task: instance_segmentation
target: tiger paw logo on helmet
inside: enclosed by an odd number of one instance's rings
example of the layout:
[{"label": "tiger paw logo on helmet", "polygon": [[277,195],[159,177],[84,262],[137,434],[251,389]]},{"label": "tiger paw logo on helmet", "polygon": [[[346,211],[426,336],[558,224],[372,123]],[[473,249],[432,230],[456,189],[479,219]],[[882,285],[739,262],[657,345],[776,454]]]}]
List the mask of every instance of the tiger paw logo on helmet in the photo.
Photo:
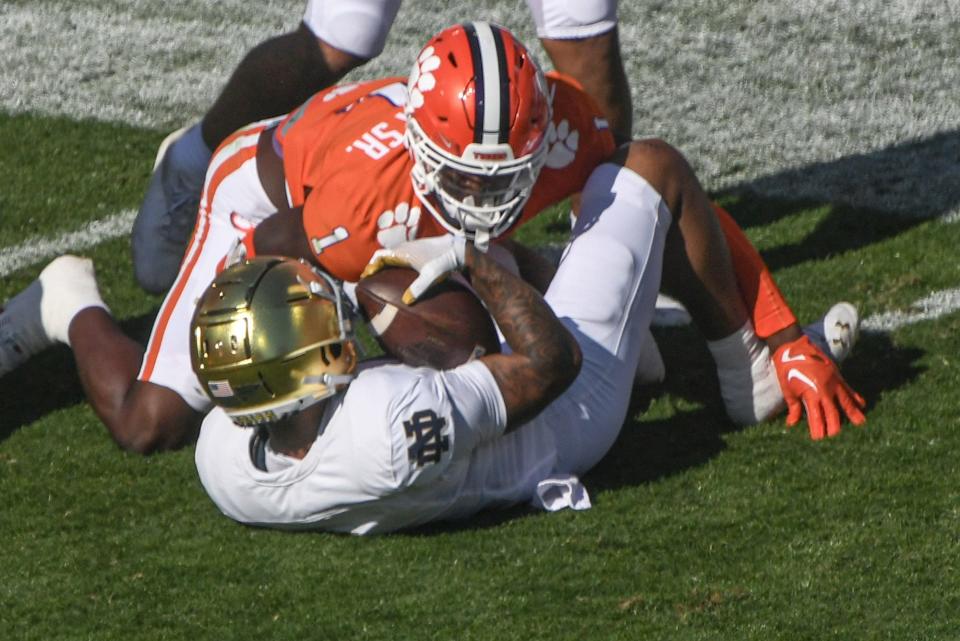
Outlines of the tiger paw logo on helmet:
[{"label": "tiger paw logo on helmet", "polygon": [[545,163],[550,169],[561,169],[571,164],[576,155],[579,139],[579,133],[576,129],[571,131],[567,120],[563,119],[557,126],[551,121],[546,136],[548,150]]},{"label": "tiger paw logo on helmet", "polygon": [[420,54],[415,64],[408,83],[409,99],[409,106],[414,110],[424,105],[423,93],[434,89],[436,85],[436,80],[432,72],[437,70],[440,66],[441,62],[439,57],[435,55],[435,50],[433,46],[428,46]]}]

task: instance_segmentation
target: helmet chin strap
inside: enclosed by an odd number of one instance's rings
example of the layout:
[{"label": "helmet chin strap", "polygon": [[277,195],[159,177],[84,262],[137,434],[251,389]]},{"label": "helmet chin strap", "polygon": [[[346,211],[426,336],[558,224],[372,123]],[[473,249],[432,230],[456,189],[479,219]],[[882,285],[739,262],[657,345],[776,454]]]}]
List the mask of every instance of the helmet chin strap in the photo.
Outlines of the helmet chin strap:
[{"label": "helmet chin strap", "polygon": [[319,376],[308,376],[303,379],[303,383],[307,385],[316,384],[322,384],[332,388],[342,385],[347,385],[353,380],[354,376],[349,374],[337,375],[326,373]]},{"label": "helmet chin strap", "polygon": [[478,250],[485,253],[489,247],[490,237],[489,230],[484,229],[474,231],[473,241],[474,247]]},{"label": "helmet chin strap", "polygon": [[[472,232],[472,239],[475,248],[484,253],[489,246],[490,236],[488,229],[474,229]],[[460,223],[460,228],[465,232],[467,227],[466,222],[466,215],[462,211],[458,211],[458,216]],[[475,200],[473,196],[467,196],[464,200],[464,204],[471,206],[475,204]]]}]

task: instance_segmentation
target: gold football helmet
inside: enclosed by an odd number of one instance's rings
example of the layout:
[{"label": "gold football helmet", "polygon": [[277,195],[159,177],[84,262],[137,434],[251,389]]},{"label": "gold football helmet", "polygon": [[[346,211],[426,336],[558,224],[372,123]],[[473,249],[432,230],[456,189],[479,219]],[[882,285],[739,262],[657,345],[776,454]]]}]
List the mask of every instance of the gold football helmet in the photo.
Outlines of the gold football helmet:
[{"label": "gold football helmet", "polygon": [[213,403],[223,408],[239,426],[253,426],[277,421],[334,394],[339,386],[349,383],[357,364],[357,354],[349,320],[346,316],[340,289],[331,277],[298,260],[268,256],[240,262],[228,268],[216,277],[200,299],[191,326],[191,357],[193,368]]}]

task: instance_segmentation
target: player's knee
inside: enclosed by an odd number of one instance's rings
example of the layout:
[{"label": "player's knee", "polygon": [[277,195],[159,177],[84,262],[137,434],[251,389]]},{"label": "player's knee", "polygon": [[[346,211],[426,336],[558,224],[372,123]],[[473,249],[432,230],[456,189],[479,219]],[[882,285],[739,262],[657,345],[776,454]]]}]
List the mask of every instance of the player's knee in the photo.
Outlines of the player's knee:
[{"label": "player's knee", "polygon": [[602,80],[607,80],[621,63],[619,52],[619,43],[616,28],[604,33],[575,39],[561,39],[541,38],[541,43],[557,70],[572,76],[585,85],[594,81],[599,73]]},{"label": "player's knee", "polygon": [[136,412],[126,412],[111,418],[105,418],[104,421],[114,441],[119,448],[127,452],[145,455],[164,450],[158,423],[136,416]]},{"label": "player's knee", "polygon": [[282,37],[289,39],[290,45],[284,49],[287,64],[303,73],[303,81],[309,83],[315,92],[330,85],[350,71],[366,63],[369,59],[343,50],[316,35],[304,23],[297,30]]},{"label": "player's knee", "polygon": [[123,438],[117,440],[117,444],[125,451],[136,454],[144,455],[148,455],[171,448],[165,448],[159,434],[154,431],[149,431],[146,429],[141,429],[135,433]]},{"label": "player's knee", "polygon": [[324,58],[332,72],[344,73],[377,56],[383,51],[390,28],[401,5],[401,0],[353,0],[349,2],[324,2],[320,0],[309,0],[304,15],[301,27],[312,35],[315,43],[320,43]]},{"label": "player's knee", "polygon": [[617,0],[526,0],[536,27],[537,34],[542,38],[564,40],[589,38],[604,34],[615,28],[617,24]]},{"label": "player's knee", "polygon": [[659,138],[647,138],[632,141],[628,146],[625,166],[639,172],[643,171],[650,172],[654,170],[667,171],[671,173],[678,173],[689,171],[689,165],[681,153],[669,143]]},{"label": "player's knee", "polygon": [[689,187],[698,183],[690,165],[681,152],[664,140],[653,138],[633,141],[628,147],[623,165],[645,179],[656,191],[662,195],[672,210]]},{"label": "player's knee", "polygon": [[368,62],[369,58],[360,57],[337,48],[316,37],[315,42],[317,46],[317,54],[320,58],[324,67],[337,77],[341,77],[350,71]]},{"label": "player's knee", "polygon": [[154,267],[154,265],[140,258],[143,252],[138,252],[136,246],[134,246],[134,253],[133,268],[135,280],[142,289],[148,293],[152,294],[161,295],[167,292],[175,279],[176,273],[162,273]]}]

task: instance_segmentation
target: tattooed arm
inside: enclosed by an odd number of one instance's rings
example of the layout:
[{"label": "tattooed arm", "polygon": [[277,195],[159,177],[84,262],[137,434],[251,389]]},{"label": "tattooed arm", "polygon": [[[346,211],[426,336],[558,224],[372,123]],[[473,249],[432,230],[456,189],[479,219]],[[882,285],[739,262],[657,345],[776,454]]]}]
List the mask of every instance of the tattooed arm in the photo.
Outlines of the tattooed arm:
[{"label": "tattooed arm", "polygon": [[560,322],[538,292],[534,288],[501,267],[494,261],[468,243],[465,255],[465,269],[476,292],[487,306],[514,353],[488,355],[480,358],[492,373],[504,398],[508,418],[507,431],[514,429],[534,416],[566,389],[579,373],[582,356],[578,345],[570,333]]},{"label": "tattooed arm", "polygon": [[389,265],[409,266],[420,273],[403,294],[404,303],[410,304],[451,271],[459,269],[465,272],[476,292],[486,305],[504,335],[513,353],[485,355],[481,360],[491,372],[505,402],[508,432],[534,416],[564,391],[579,373],[582,357],[579,346],[573,337],[534,288],[461,237],[445,236],[417,239],[375,252],[362,275],[370,275]]}]

